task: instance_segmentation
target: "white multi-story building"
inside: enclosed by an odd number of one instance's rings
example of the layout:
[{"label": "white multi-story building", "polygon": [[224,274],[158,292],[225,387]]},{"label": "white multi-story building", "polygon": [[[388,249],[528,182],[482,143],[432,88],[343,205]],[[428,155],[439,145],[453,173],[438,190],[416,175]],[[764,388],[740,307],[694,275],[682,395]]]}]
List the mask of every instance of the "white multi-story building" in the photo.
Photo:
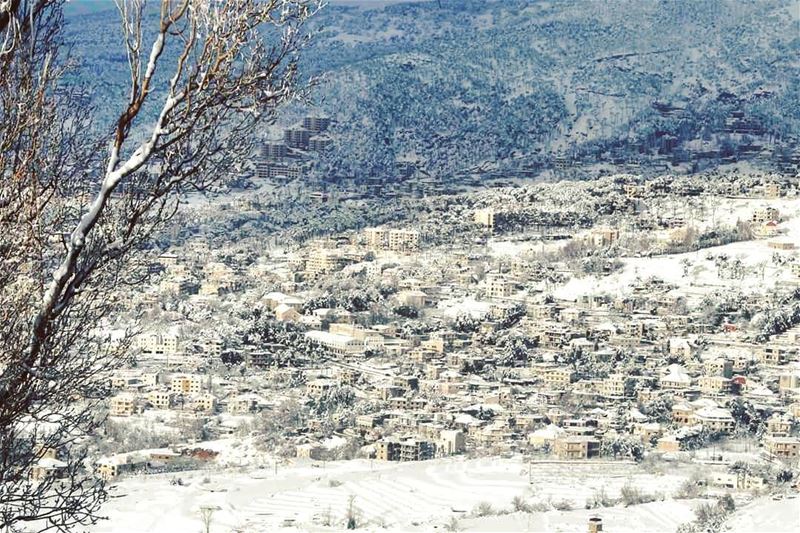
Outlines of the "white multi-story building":
[{"label": "white multi-story building", "polygon": [[172,392],[178,394],[198,394],[202,391],[204,382],[204,376],[196,374],[177,374],[172,377],[170,385]]},{"label": "white multi-story building", "polygon": [[364,233],[368,245],[376,249],[403,252],[417,251],[420,246],[420,231],[404,229],[366,228]]},{"label": "white multi-story building", "polygon": [[365,350],[365,342],[349,335],[328,332],[324,331],[312,330],[305,334],[306,338],[320,345],[333,354],[348,356],[353,356],[363,354]]},{"label": "white multi-story building", "polygon": [[166,333],[155,333],[145,334],[137,337],[136,342],[137,347],[145,354],[160,355],[167,355],[165,356],[175,355],[179,352],[180,344],[179,336],[171,332]]}]

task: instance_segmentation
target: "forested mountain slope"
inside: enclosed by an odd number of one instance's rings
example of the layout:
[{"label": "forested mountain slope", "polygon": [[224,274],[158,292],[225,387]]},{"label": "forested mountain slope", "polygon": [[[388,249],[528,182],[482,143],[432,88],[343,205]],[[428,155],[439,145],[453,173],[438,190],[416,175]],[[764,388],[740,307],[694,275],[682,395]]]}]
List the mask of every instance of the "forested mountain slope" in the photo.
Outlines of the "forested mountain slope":
[{"label": "forested mountain slope", "polygon": [[[546,165],[554,153],[564,153],[577,160],[597,160],[610,153],[624,158],[683,157],[687,150],[748,158],[753,145],[792,150],[800,127],[800,8],[795,1],[619,1],[592,3],[577,0],[538,2],[519,0],[443,0],[439,2],[404,3],[373,9],[336,5],[327,6],[314,23],[321,31],[302,61],[306,75],[325,75],[315,94],[317,110],[334,117],[333,146],[315,166],[322,176],[393,177],[404,162],[423,173],[443,177],[484,169],[509,170]],[[123,98],[125,56],[116,38],[114,11],[81,14],[72,34],[77,54],[89,67],[93,97]],[[288,118],[297,117],[306,110],[298,108]],[[77,31],[88,26],[95,32]]]}]

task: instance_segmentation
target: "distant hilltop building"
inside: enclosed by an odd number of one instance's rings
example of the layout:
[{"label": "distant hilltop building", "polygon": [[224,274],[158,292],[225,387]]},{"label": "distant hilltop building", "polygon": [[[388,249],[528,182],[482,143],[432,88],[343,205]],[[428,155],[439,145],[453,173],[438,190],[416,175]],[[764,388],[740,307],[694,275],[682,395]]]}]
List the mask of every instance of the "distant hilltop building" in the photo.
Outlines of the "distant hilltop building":
[{"label": "distant hilltop building", "polygon": [[304,174],[304,166],[299,162],[294,161],[286,163],[266,160],[262,160],[257,163],[256,168],[256,174],[258,178],[285,178],[293,180],[302,178]]},{"label": "distant hilltop building", "polygon": [[289,148],[303,149],[307,149],[312,132],[309,130],[302,128],[292,128],[284,130],[284,142]]},{"label": "distant hilltop building", "polygon": [[286,157],[288,154],[288,150],[287,145],[279,142],[265,142],[261,148],[261,158],[280,159]]},{"label": "distant hilltop building", "polygon": [[306,116],[303,120],[303,128],[310,131],[315,133],[319,133],[324,131],[328,129],[331,123],[331,119],[327,117]]},{"label": "distant hilltop building", "polygon": [[314,136],[309,139],[308,146],[309,150],[314,151],[323,151],[327,149],[332,143],[332,139],[326,136]]}]

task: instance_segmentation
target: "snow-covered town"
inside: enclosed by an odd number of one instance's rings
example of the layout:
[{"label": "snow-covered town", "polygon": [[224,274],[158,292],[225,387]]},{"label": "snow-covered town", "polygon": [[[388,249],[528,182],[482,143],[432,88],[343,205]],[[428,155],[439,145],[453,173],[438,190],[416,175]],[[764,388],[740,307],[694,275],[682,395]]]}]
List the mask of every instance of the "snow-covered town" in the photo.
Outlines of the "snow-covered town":
[{"label": "snow-covered town", "polygon": [[337,532],[784,533],[800,531],[800,4],[797,0],[603,0],[0,0],[0,533],[188,533]]},{"label": "snow-covered town", "polygon": [[[349,511],[363,527],[413,531],[461,524],[469,530],[575,530],[580,523],[597,516],[613,531],[673,530],[689,519],[697,503],[727,498],[731,524],[746,532],[748,510],[774,506],[790,526],[796,511],[800,408],[800,255],[800,192],[797,181],[770,174],[642,178],[621,174],[594,180],[490,189],[420,201],[415,219],[300,241],[276,236],[267,248],[259,236],[239,238],[235,246],[219,247],[201,229],[146,263],[151,282],[123,293],[134,315],[147,316],[146,328],[134,335],[135,364],[112,375],[105,443],[94,463],[97,474],[113,482],[121,496],[108,507],[129,513],[149,512],[175,531],[191,527],[197,505],[213,505],[215,523],[248,531],[288,526],[321,531],[336,527]],[[187,213],[188,228],[202,228],[234,209],[231,201],[202,204]],[[163,507],[142,498],[153,490],[164,491]],[[250,204],[268,203],[273,192],[248,196]],[[115,522],[97,531],[123,531]],[[176,516],[174,497],[186,508]]]}]

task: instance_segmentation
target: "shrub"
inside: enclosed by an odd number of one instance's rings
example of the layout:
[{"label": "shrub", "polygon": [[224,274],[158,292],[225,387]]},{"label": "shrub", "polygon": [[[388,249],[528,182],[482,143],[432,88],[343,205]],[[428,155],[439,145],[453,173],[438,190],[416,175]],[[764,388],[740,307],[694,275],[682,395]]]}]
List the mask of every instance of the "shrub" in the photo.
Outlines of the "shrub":
[{"label": "shrub", "polygon": [[528,513],[532,512],[531,506],[526,502],[522,496],[515,496],[512,500],[512,507],[515,512],[524,512]]},{"label": "shrub", "polygon": [[690,478],[683,482],[678,490],[675,494],[675,497],[679,499],[687,499],[698,498],[704,494],[705,494],[707,482],[704,476],[698,472],[694,472]]},{"label": "shrub", "polygon": [[562,511],[569,511],[573,509],[574,505],[572,501],[564,499],[553,503],[553,507],[557,510]]},{"label": "shrub", "polygon": [[727,513],[733,512],[736,508],[735,502],[733,498],[730,494],[726,494],[718,500],[718,506],[722,509]]},{"label": "shrub", "polygon": [[458,518],[454,516],[451,516],[449,522],[444,525],[444,530],[451,533],[455,533],[461,531],[461,527]]},{"label": "shrub", "polygon": [[477,517],[482,517],[495,515],[496,513],[494,509],[491,504],[485,501],[481,501],[474,508],[472,512],[472,516]]},{"label": "shrub", "polygon": [[621,500],[624,506],[636,505],[655,501],[655,497],[651,494],[642,492],[639,488],[629,484],[627,484],[621,488]]},{"label": "shrub", "polygon": [[604,486],[594,490],[593,494],[587,501],[587,508],[609,507],[614,505],[618,502],[609,496],[608,495]]},{"label": "shrub", "polygon": [[716,505],[709,502],[705,502],[698,505],[694,510],[698,524],[711,524],[716,522],[722,518],[727,513],[718,505]]},{"label": "shrub", "polygon": [[550,508],[548,504],[544,502],[535,502],[537,503],[529,504],[530,512],[546,512],[550,510]]},{"label": "shrub", "polygon": [[336,488],[334,487],[338,487],[342,485],[342,482],[338,480],[334,479],[330,479],[328,485],[329,483],[329,487]]}]

